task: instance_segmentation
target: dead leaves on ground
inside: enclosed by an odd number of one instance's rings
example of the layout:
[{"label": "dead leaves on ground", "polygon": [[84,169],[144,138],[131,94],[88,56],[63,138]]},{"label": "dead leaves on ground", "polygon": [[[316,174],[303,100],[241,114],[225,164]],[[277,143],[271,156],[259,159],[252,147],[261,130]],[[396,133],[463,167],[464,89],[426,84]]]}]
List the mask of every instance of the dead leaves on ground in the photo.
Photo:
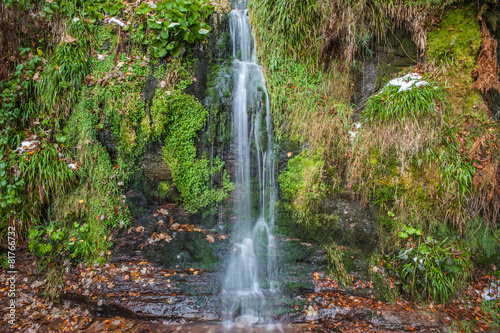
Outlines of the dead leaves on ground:
[{"label": "dead leaves on ground", "polygon": [[[152,245],[156,243],[160,243],[162,241],[169,243],[174,240],[178,232],[198,232],[206,235],[207,242],[211,243],[215,243],[216,239],[221,240],[226,240],[229,236],[222,234],[216,235],[216,231],[205,229],[198,225],[186,223],[181,223],[175,222],[173,215],[164,206],[152,214],[151,218],[168,217],[168,222],[161,219],[154,223],[155,227],[153,232],[148,236],[144,244],[140,245],[142,249],[145,245]],[[127,233],[139,233],[148,235],[148,226],[139,225],[129,229]]]},{"label": "dead leaves on ground", "polygon": [[[411,319],[408,323],[416,322],[414,324],[405,326],[408,331],[422,330],[425,326],[432,327],[444,327],[452,325],[459,325],[462,320],[472,324],[471,331],[476,332],[490,331],[493,318],[488,314],[484,313],[480,306],[482,301],[481,292],[493,284],[496,286],[497,280],[487,275],[475,280],[466,292],[464,297],[459,300],[455,300],[444,306],[440,304],[436,305],[432,302],[428,304],[413,304],[402,299],[397,300],[395,304],[379,301],[372,295],[370,298],[350,295],[338,286],[337,282],[315,271],[313,278],[316,285],[315,293],[307,295],[307,301],[303,308],[303,316],[312,321],[308,329],[315,332],[329,332],[333,331],[350,332],[376,331],[375,324],[371,322],[370,316],[363,315],[365,310],[377,316],[392,316],[396,315],[405,318],[405,311]],[[373,289],[373,282],[368,282],[359,281],[354,284],[359,289]],[[319,313],[330,310],[336,313],[332,316],[324,316],[317,317]],[[495,304],[500,310],[500,300]],[[294,307],[299,310],[298,306]]]}]

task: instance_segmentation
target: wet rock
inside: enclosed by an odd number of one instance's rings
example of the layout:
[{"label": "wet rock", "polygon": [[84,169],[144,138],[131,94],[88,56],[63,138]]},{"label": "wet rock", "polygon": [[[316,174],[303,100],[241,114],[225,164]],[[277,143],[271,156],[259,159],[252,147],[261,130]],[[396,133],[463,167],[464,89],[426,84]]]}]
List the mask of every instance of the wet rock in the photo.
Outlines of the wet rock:
[{"label": "wet rock", "polygon": [[116,143],[117,140],[115,134],[109,129],[103,129],[98,132],[98,139],[101,144],[105,147],[112,160],[116,160],[118,156],[118,149]]},{"label": "wet rock", "polygon": [[145,102],[147,103],[151,102],[155,95],[158,84],[159,83],[157,79],[152,75],[146,79],[144,86],[142,90],[142,96]]},{"label": "wet rock", "polygon": [[357,90],[354,96],[354,103],[360,107],[364,105],[369,97],[380,89],[384,83],[386,79],[408,67],[416,64],[418,59],[418,55],[416,46],[412,40],[410,33],[402,29],[397,29],[393,32],[387,34],[384,45],[376,45],[373,50],[374,53],[362,60],[357,85]]},{"label": "wet rock", "polygon": [[370,208],[361,204],[358,200],[352,199],[349,195],[345,194],[333,199],[323,201],[323,207],[326,216],[330,216],[332,219],[331,223],[335,224],[334,232],[328,236],[332,238],[336,243],[366,252],[371,252],[378,243],[378,239],[377,228],[378,224]]},{"label": "wet rock", "polygon": [[129,204],[133,208],[146,208],[148,205],[148,201],[144,194],[141,192],[136,190],[132,190],[128,192],[127,191],[126,196],[127,200]]},{"label": "wet rock", "polygon": [[[228,256],[231,251],[229,237],[215,230],[204,228],[175,205],[167,204],[145,212],[139,212],[130,229],[117,231],[113,237],[117,240],[111,260],[103,266],[89,269],[82,266],[74,268],[65,280],[65,292],[62,298],[84,305],[94,315],[116,316],[144,320],[161,320],[167,323],[206,322],[221,321],[221,294]],[[283,322],[304,322],[305,318],[300,311],[305,295],[315,290],[311,278],[314,270],[319,268],[320,255],[313,245],[296,240],[277,238],[279,262],[283,263],[277,267],[280,289],[279,293],[269,292],[265,295],[270,311],[266,315],[271,319]],[[269,282],[263,281],[262,286]]]},{"label": "wet rock", "polygon": [[142,167],[143,167],[145,177],[150,181],[155,182],[172,179],[171,172],[168,166],[165,162],[162,155],[162,150],[160,145],[151,145],[146,152],[143,157]]},{"label": "wet rock", "polygon": [[407,330],[411,327],[411,331],[415,330],[419,331],[433,329],[437,329],[443,326],[443,324],[439,317],[431,314],[427,315],[422,315],[421,313],[409,312],[404,310],[400,311],[392,311],[389,310],[385,311],[380,311],[372,317],[369,321],[376,327],[392,330]]}]

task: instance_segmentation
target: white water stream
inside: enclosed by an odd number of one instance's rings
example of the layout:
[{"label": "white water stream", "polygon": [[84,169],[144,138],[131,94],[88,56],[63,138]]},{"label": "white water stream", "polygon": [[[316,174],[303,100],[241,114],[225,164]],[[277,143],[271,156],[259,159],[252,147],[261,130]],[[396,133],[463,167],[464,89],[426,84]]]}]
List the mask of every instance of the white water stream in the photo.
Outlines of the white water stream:
[{"label": "white water stream", "polygon": [[232,39],[234,61],[233,66],[233,124],[235,159],[235,235],[230,261],[222,292],[222,303],[223,318],[230,322],[237,321],[265,323],[269,320],[266,295],[277,292],[276,277],[276,249],[272,230],[274,226],[274,211],[276,200],[275,175],[275,162],[273,156],[273,137],[269,98],[261,68],[257,63],[255,44],[250,27],[246,1],[241,1],[234,4],[230,16],[230,32]]}]

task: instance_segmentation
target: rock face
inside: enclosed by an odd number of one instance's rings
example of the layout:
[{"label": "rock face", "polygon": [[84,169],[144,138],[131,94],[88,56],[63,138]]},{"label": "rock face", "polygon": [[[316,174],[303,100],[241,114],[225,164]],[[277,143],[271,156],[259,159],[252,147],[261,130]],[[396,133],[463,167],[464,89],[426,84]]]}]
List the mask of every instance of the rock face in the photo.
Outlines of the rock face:
[{"label": "rock face", "polygon": [[353,200],[347,196],[341,196],[336,201],[331,208],[336,216],[338,216],[337,225],[339,229],[335,234],[335,238],[338,240],[339,244],[344,244],[361,250],[365,252],[370,252],[374,249],[378,242],[377,227],[377,223],[369,207],[365,207],[358,200]]},{"label": "rock face", "polygon": [[153,182],[156,181],[163,181],[172,179],[171,173],[167,165],[163,159],[161,146],[158,144],[151,145],[143,156],[142,167],[144,171],[144,175],[146,179]]},{"label": "rock face", "polygon": [[114,133],[109,129],[105,129],[98,132],[99,135],[98,138],[101,143],[106,149],[112,160],[116,160],[118,156],[118,149],[116,145],[116,137]]},{"label": "rock face", "polygon": [[389,33],[386,37],[387,45],[373,47],[374,51],[362,61],[359,73],[357,87],[357,91],[354,97],[354,103],[360,106],[362,106],[370,96],[379,90],[387,79],[392,75],[399,72],[409,66],[417,64],[418,56],[416,46],[413,42],[409,33],[402,29],[396,29],[394,33]]},{"label": "rock face", "polygon": [[[66,291],[61,298],[85,305],[93,315],[114,316],[146,320],[161,320],[167,323],[176,323],[220,321],[221,290],[228,258],[231,248],[228,236],[216,230],[206,228],[193,216],[189,216],[173,204],[167,204],[137,215],[132,227],[113,236],[118,241],[113,250],[113,256],[106,265],[89,269],[82,266],[73,268],[66,281]],[[311,278],[314,271],[319,268],[322,254],[311,244],[303,243],[297,239],[277,239],[280,283],[280,292],[266,294],[266,300],[272,304],[270,318],[287,322],[303,322],[303,317],[293,305],[301,303],[297,297],[304,299],[306,294],[314,291],[314,285]]]},{"label": "rock face", "polygon": [[129,205],[134,209],[145,208],[147,207],[148,203],[147,199],[142,192],[134,190],[131,190],[126,193],[126,197]]}]

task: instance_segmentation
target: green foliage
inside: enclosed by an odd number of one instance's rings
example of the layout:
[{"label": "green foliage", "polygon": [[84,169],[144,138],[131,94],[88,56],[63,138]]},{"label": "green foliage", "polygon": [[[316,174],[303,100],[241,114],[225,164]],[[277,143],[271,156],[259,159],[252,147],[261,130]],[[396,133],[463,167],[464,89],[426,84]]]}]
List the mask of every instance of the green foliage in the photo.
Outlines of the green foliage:
[{"label": "green foliage", "polygon": [[268,0],[253,0],[250,4],[251,16],[259,19],[251,21],[256,27],[260,34],[267,36],[269,38],[261,45],[265,48],[259,51],[263,53],[271,53],[271,48],[281,56],[291,55],[295,58],[312,58],[314,64],[319,53],[319,49],[320,31],[324,18],[321,14],[321,7],[317,0],[294,0],[290,1],[282,0],[278,1]]},{"label": "green foliage", "polygon": [[9,268],[9,259],[7,255],[8,254],[2,253],[0,256],[0,268],[6,270]]},{"label": "green foliage", "polygon": [[[462,234],[462,242],[467,245],[467,249],[474,254],[473,259],[474,265],[481,269],[490,270],[493,265],[500,266],[500,229],[489,226],[483,218],[476,218],[468,221],[465,225]],[[446,236],[453,236],[447,233]]]},{"label": "green foliage", "polygon": [[185,209],[189,212],[193,212],[221,201],[232,188],[228,175],[224,173],[221,188],[211,187],[211,177],[222,171],[223,163],[217,158],[213,159],[213,165],[207,157],[198,158],[194,140],[206,121],[209,112],[196,100],[183,92],[191,82],[191,76],[180,61],[176,60],[169,63],[164,67],[155,69],[154,79],[169,86],[147,93],[153,96],[149,107],[140,96],[143,92],[144,83],[140,79],[150,75],[148,67],[140,65],[141,61],[135,61],[129,68],[131,74],[124,78],[111,75],[119,70],[110,57],[105,61],[95,63],[96,69],[93,76],[96,81],[107,80],[106,84],[96,84],[88,101],[88,108],[97,112],[95,116],[96,126],[101,132],[109,130],[115,135],[118,152],[117,162],[126,173],[131,173],[138,157],[143,153],[148,143],[156,141],[164,142],[164,158],[172,173],[173,182],[181,194]]},{"label": "green foliage", "polygon": [[30,228],[30,248],[40,259],[40,264],[45,267],[52,262],[57,262],[64,258],[71,258],[77,261],[94,262],[103,262],[111,245],[109,236],[111,228],[126,227],[132,218],[122,196],[121,184],[125,178],[125,171],[114,166],[106,150],[100,143],[96,143],[97,136],[96,125],[99,120],[98,115],[88,111],[89,100],[82,100],[76,107],[69,120],[66,130],[68,134],[69,143],[75,148],[75,156],[78,160],[79,168],[79,177],[77,185],[63,195],[59,194],[53,204],[52,220],[47,224]]},{"label": "green foliage", "polygon": [[370,122],[399,122],[403,123],[410,121],[417,123],[428,117],[437,117],[439,106],[446,102],[446,93],[443,87],[432,81],[426,80],[427,84],[423,84],[418,86],[413,85],[410,89],[400,91],[400,86],[389,84],[385,87],[377,94],[371,96],[367,102],[363,115],[363,120]]},{"label": "green foliage", "polygon": [[44,4],[43,10],[49,17],[54,14],[70,18],[76,17],[88,19],[92,21],[101,20],[104,18],[104,13],[112,16],[118,15],[123,7],[125,6],[121,0],[116,0],[112,1],[106,0],[78,0],[74,1],[62,0],[54,0]]},{"label": "green foliage", "polygon": [[[61,161],[60,152],[66,158],[71,158],[71,152],[62,145],[50,143],[62,138],[59,132],[53,129],[60,125],[59,110],[64,110],[67,116],[71,106],[76,102],[80,86],[88,68],[86,57],[91,45],[94,28],[84,22],[79,21],[70,25],[69,32],[78,37],[76,42],[61,44],[55,51],[44,71],[40,73],[40,68],[47,61],[42,58],[43,53],[40,49],[21,48],[21,55],[27,58],[25,62],[18,64],[16,71],[7,82],[1,84],[2,92],[0,96],[3,101],[0,111],[3,137],[0,150],[3,160],[0,171],[1,229],[2,234],[8,224],[16,221],[21,239],[33,223],[40,221],[41,210],[46,203],[65,192],[75,177],[74,172],[70,170],[65,162]],[[18,146],[23,138],[30,136],[34,133],[41,142],[40,150],[32,151],[32,155],[15,153],[12,149]],[[30,200],[30,205],[20,204],[22,200]],[[32,124],[37,125],[27,130],[26,126]]]},{"label": "green foliage", "polygon": [[90,68],[89,64],[90,52],[95,42],[96,27],[83,20],[79,20],[70,24],[68,28],[68,34],[77,39],[72,42],[64,42],[58,46],[49,61],[49,64],[44,71],[40,83],[37,87],[37,92],[40,97],[40,102],[42,106],[42,110],[51,115],[55,115],[56,119],[63,115],[68,117],[70,112],[70,108],[75,104],[78,98],[81,86]]},{"label": "green foliage", "polygon": [[461,249],[457,249],[445,239],[441,243],[430,236],[424,237],[422,230],[412,227],[406,226],[402,226],[403,231],[399,232],[399,237],[406,242],[405,249],[400,249],[397,256],[393,257],[393,263],[386,264],[390,274],[397,278],[402,289],[413,298],[417,298],[421,297],[428,300],[434,300],[444,304],[460,289],[471,276],[472,266],[469,253]]},{"label": "green foliage", "polygon": [[22,177],[26,182],[28,187],[27,191],[33,200],[48,200],[50,196],[58,196],[64,193],[76,178],[75,171],[72,171],[61,157],[69,154],[69,150],[60,148],[56,145],[47,143],[43,139],[39,150],[30,155],[24,154],[19,160],[19,166]]},{"label": "green foliage", "polygon": [[0,124],[8,137],[11,138],[15,131],[8,131],[13,128],[26,125],[31,117],[33,117],[37,112],[34,108],[33,101],[36,84],[32,79],[36,72],[38,66],[42,65],[43,58],[37,54],[32,52],[31,48],[20,48],[20,55],[28,57],[26,62],[18,64],[15,71],[8,81],[4,82],[0,82],[0,97],[2,100],[2,104],[0,108]]},{"label": "green foliage", "polygon": [[172,56],[177,57],[181,55],[187,45],[193,44],[204,40],[211,29],[205,21],[215,8],[204,0],[184,0],[178,1],[166,0],[156,2],[156,6],[153,10],[147,3],[142,3],[137,9],[136,13],[146,24],[140,24],[133,37],[140,43],[144,45],[150,45],[150,49],[153,55],[159,58],[164,57],[169,54]]},{"label": "green foliage", "polygon": [[97,227],[91,223],[85,223],[81,225],[75,221],[72,226],[66,226],[56,222],[51,222],[49,225],[30,228],[29,239],[29,249],[40,258],[40,264],[45,267],[50,263],[59,261],[67,258],[71,260],[92,262],[93,260],[100,263],[104,262],[107,256],[107,250],[112,244],[111,240],[105,227],[99,226],[101,231],[91,229]]},{"label": "green foliage", "polygon": [[343,248],[332,241],[332,243],[324,247],[325,251],[326,251],[325,256],[327,263],[328,274],[336,281],[340,284],[344,286],[348,286],[351,281],[351,277],[348,273],[346,269],[343,261],[344,253],[344,248]]},{"label": "green foliage", "polygon": [[194,140],[198,131],[202,129],[208,115],[207,110],[191,96],[176,91],[170,95],[165,92],[157,93],[151,110],[153,122],[162,126],[165,134],[165,145],[163,149],[163,156],[171,171],[174,183],[181,193],[186,212],[195,212],[201,208],[217,203],[227,196],[227,192],[233,190],[233,185],[229,180],[229,176],[224,170],[222,188],[210,188],[210,178],[220,172],[224,164],[216,157],[211,164],[208,158],[198,159]]},{"label": "green foliage", "polygon": [[[500,329],[500,308],[498,305],[498,299],[488,300],[483,300],[480,305],[483,312],[488,315],[494,320],[490,324],[490,326],[495,329]],[[498,284],[498,279],[497,282]]]},{"label": "green foliage", "polygon": [[325,194],[326,186],[321,180],[324,163],[322,156],[319,152],[312,156],[308,149],[304,149],[300,154],[288,160],[287,170],[281,173],[278,179],[283,195],[283,199],[292,202],[292,207],[286,207],[297,215],[299,223],[309,224],[309,220],[312,215],[317,212],[321,200]]},{"label": "green foliage", "polygon": [[475,58],[478,54],[481,41],[481,37],[479,25],[474,11],[470,9],[455,9],[447,12],[445,18],[439,23],[439,28],[431,30],[428,35],[427,52],[428,56],[434,61],[441,64],[449,63],[450,64],[455,64],[455,68],[451,67],[451,71],[459,73],[459,69],[464,65],[469,68],[473,67],[475,62]]}]

